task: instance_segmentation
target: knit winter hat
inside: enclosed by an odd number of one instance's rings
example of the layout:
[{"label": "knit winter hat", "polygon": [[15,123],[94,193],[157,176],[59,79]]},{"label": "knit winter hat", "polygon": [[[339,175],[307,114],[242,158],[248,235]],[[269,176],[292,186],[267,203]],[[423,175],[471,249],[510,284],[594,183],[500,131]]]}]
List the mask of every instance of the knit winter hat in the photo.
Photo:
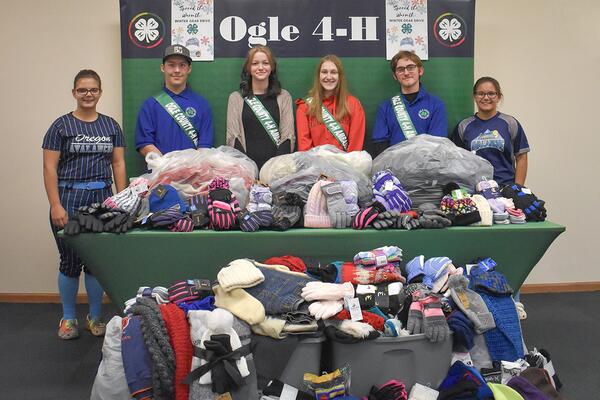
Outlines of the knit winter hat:
[{"label": "knit winter hat", "polygon": [[494,400],[524,400],[522,396],[516,391],[510,387],[502,384],[492,383],[488,383],[489,388],[491,389],[494,396]]},{"label": "knit winter hat", "polygon": [[257,285],[264,281],[265,278],[261,271],[248,259],[239,259],[230,262],[227,267],[222,267],[217,275],[217,279],[222,289],[226,291],[229,291],[236,288],[243,288],[252,287]]},{"label": "knit winter hat", "polygon": [[471,198],[475,204],[479,212],[481,219],[482,220],[471,225],[473,226],[492,226],[493,220],[493,214],[490,206],[488,201],[481,195],[475,193]]},{"label": "knit winter hat", "polygon": [[190,371],[193,351],[190,334],[190,328],[184,311],[174,304],[167,304],[159,306],[170,338],[170,342],[175,353],[175,380],[174,384],[175,396],[175,400],[187,400],[189,396],[189,386],[182,382]]},{"label": "knit winter hat", "polygon": [[511,387],[527,400],[547,400],[550,398],[543,393],[543,392],[530,382],[526,379],[521,376],[516,376],[511,378],[507,385]]},{"label": "knit winter hat", "polygon": [[332,226],[327,210],[327,202],[321,190],[322,185],[326,181],[320,180],[314,184],[309,193],[307,202],[305,207],[304,226],[308,228],[331,228]]},{"label": "knit winter hat", "polygon": [[155,212],[165,210],[179,204],[179,210],[183,213],[187,210],[187,206],[184,201],[183,201],[174,187],[170,185],[159,185],[153,188],[149,196],[149,204],[150,212]]},{"label": "knit winter hat", "polygon": [[283,265],[287,267],[292,271],[300,272],[305,273],[307,269],[304,261],[300,258],[295,256],[289,255],[285,255],[278,257],[272,257],[264,261],[264,264],[273,265]]}]

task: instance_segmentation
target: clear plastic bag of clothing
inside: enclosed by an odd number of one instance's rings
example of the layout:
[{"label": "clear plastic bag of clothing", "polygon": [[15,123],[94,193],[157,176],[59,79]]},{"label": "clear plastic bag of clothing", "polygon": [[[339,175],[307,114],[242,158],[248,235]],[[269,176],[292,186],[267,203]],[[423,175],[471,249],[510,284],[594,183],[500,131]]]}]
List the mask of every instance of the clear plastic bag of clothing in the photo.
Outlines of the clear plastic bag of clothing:
[{"label": "clear plastic bag of clothing", "polygon": [[229,146],[221,146],[217,148],[201,148],[197,150],[191,149],[170,152],[161,156],[155,153],[149,153],[146,157],[148,168],[151,172],[143,176],[149,180],[148,184],[150,189],[159,184],[169,184],[176,188],[180,195],[186,198],[199,194],[207,194],[210,181],[218,176],[228,179],[230,183],[230,190],[236,195],[242,209],[245,205],[250,187],[258,175],[258,169],[255,162],[239,151]]},{"label": "clear plastic bag of clothing", "polygon": [[283,155],[268,160],[260,170],[260,180],[271,187],[272,193],[283,192],[290,192],[297,193],[303,200],[307,200],[309,191],[320,176],[324,175],[335,180],[351,180],[356,182],[358,187],[358,197],[359,203],[363,204],[370,201],[372,197],[370,175],[372,160],[368,152],[364,151],[358,151],[347,153],[331,145],[322,145],[306,151]]},{"label": "clear plastic bag of clothing", "polygon": [[412,208],[417,208],[421,203],[430,202],[438,204],[443,196],[442,189],[444,185],[450,182],[455,182],[466,189],[472,192],[481,178],[493,176],[493,167],[488,161],[464,149],[457,146],[449,139],[423,134],[406,141],[401,142],[388,148],[373,160],[373,172],[388,169],[400,180],[403,186],[408,192],[413,204]]}]

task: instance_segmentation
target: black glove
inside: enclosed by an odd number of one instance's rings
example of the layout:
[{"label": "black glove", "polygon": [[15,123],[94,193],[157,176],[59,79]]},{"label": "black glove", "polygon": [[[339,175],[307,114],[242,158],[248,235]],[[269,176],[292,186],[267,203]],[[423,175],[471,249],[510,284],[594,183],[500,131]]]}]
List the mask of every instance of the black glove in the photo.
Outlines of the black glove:
[{"label": "black glove", "polygon": [[99,215],[108,210],[111,210],[107,207],[103,207],[101,203],[92,203],[91,205],[79,207],[75,212],[77,220],[78,220],[81,228],[85,231],[98,233],[103,232],[104,229],[103,224],[99,217]]},{"label": "black glove", "polygon": [[505,186],[501,191],[502,196],[512,199],[516,208],[520,209],[525,213],[527,221],[544,221],[547,215],[547,211],[545,207],[545,202],[541,200],[527,188],[521,185],[515,183],[515,184]]},{"label": "black glove", "polygon": [[385,211],[378,214],[376,219],[373,221],[372,225],[375,229],[380,230],[395,228],[397,228],[397,221],[400,216],[400,212],[397,210],[393,210],[389,211]]},{"label": "black glove", "polygon": [[404,399],[408,397],[404,383],[396,380],[392,380],[378,388],[375,386],[372,387],[367,400],[377,400],[400,399]]},{"label": "black glove", "polygon": [[353,229],[364,229],[372,225],[372,224],[379,214],[386,211],[385,206],[379,202],[374,202],[365,208],[361,209],[354,217],[352,223]]},{"label": "black glove", "polygon": [[65,234],[70,236],[79,234],[80,232],[80,227],[78,219],[78,216],[74,214],[70,217],[68,221],[65,225],[63,229]]},{"label": "black glove", "polygon": [[435,229],[444,228],[452,225],[452,221],[446,218],[445,214],[432,203],[424,203],[419,206],[418,210],[419,214],[419,223],[421,227],[428,229]]},{"label": "black glove", "polygon": [[397,227],[400,228],[408,230],[419,228],[420,226],[419,220],[412,217],[412,215],[408,214],[402,213],[398,219],[397,223]]},{"label": "black glove", "polygon": [[210,223],[210,219],[208,215],[208,196],[198,194],[190,198],[188,202],[189,204],[190,216],[195,227],[207,227]]}]

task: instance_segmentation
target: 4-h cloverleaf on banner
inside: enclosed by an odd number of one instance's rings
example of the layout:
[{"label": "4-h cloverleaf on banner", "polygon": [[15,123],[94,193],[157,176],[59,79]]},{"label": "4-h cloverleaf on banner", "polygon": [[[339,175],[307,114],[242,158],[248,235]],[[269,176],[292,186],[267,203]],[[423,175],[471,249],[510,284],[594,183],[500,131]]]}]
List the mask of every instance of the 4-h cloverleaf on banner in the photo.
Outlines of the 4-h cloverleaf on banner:
[{"label": "4-h cloverleaf on banner", "polygon": [[460,28],[462,27],[462,23],[455,18],[449,19],[444,19],[440,22],[439,27],[439,33],[440,37],[444,40],[448,40],[451,42],[460,38],[462,33]]},{"label": "4-h cloverleaf on banner", "polygon": [[158,29],[159,25],[157,21],[153,18],[146,19],[140,18],[135,24],[136,31],[134,33],[135,37],[141,42],[145,40],[146,44],[156,40],[159,35]]}]

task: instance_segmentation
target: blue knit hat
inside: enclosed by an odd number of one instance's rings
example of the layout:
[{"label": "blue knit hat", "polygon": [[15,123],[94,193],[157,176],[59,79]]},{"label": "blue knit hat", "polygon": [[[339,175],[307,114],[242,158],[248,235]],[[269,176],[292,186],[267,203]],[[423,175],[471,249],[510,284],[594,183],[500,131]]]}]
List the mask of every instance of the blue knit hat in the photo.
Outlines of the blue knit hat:
[{"label": "blue knit hat", "polygon": [[187,211],[187,206],[184,201],[183,201],[174,187],[170,185],[159,185],[152,189],[149,198],[149,202],[150,212],[155,212],[168,209],[176,205],[179,205],[179,210],[183,213]]},{"label": "blue knit hat", "polygon": [[438,388],[438,391],[442,392],[457,386],[465,382],[472,382],[477,386],[476,399],[494,399],[491,389],[487,385],[484,379],[476,368],[470,367],[460,361],[456,361],[450,368],[446,376]]}]

